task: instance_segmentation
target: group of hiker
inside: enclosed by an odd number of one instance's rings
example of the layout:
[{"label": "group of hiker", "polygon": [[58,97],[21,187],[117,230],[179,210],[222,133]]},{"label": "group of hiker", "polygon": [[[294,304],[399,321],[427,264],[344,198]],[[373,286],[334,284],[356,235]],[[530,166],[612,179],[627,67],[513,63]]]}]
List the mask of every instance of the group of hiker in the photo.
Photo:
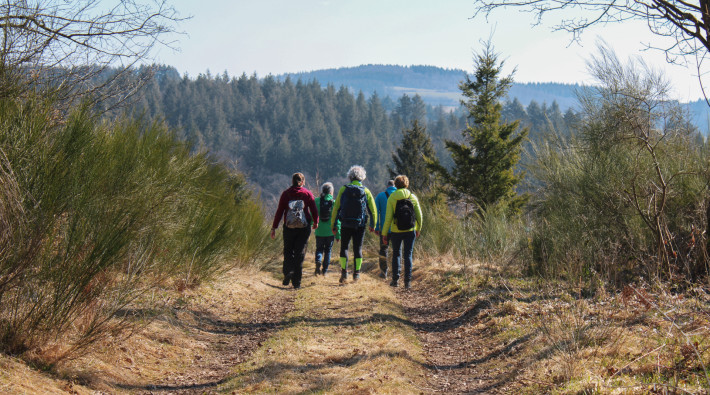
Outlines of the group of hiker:
[{"label": "group of hiker", "polygon": [[[377,234],[380,240],[379,258],[380,276],[384,278],[391,277],[390,286],[398,287],[401,273],[401,260],[404,267],[404,287],[409,290],[412,278],[412,253],[415,240],[419,237],[423,218],[418,199],[409,189],[409,181],[406,175],[400,175],[388,181],[386,189],[373,198],[372,193],[362,183],[367,176],[363,166],[355,165],[348,170],[347,176],[350,182],[340,188],[334,198],[334,185],[330,182],[323,183],[317,198],[305,187],[305,176],[301,173],[292,174],[292,185],[281,194],[271,230],[271,237],[275,239],[275,232],[283,218],[283,286],[291,285],[296,289],[300,288],[307,245],[312,227],[316,235],[315,276],[328,274],[331,258],[331,252],[334,242],[340,241],[339,261],[341,270],[340,283],[345,284],[348,278],[348,249],[351,243],[353,248],[352,281],[358,282],[362,266],[362,248],[366,229]],[[391,271],[387,269],[388,245],[392,246]]]}]

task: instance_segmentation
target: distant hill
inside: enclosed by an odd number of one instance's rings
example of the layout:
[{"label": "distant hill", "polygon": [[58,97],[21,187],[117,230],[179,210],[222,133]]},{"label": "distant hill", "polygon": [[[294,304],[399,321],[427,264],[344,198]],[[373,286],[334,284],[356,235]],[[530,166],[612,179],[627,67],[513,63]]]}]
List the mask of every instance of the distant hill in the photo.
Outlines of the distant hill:
[{"label": "distant hill", "polygon": [[[316,80],[323,85],[331,84],[337,87],[345,86],[356,93],[360,91],[369,96],[375,91],[381,96],[389,96],[394,99],[405,94],[410,95],[419,94],[427,104],[451,107],[458,107],[462,96],[458,85],[465,77],[465,71],[458,69],[447,69],[431,66],[362,65],[355,67],[319,70],[309,72],[291,73],[276,76],[283,81],[287,76],[294,80],[300,79],[304,81]],[[517,97],[519,101],[525,105],[534,100],[539,103],[556,101],[563,111],[576,105],[575,90],[580,86],[575,84],[549,83],[515,83],[509,94],[510,98]]]},{"label": "distant hill", "polygon": [[[320,70],[296,73],[290,73],[277,76],[281,81],[289,76],[292,80],[310,81],[315,79],[322,85],[332,84],[336,87],[345,86],[355,93],[362,91],[368,97],[375,91],[382,97],[388,96],[395,99],[405,94],[412,96],[418,93],[426,103],[435,106],[441,105],[447,107],[458,108],[462,97],[458,85],[465,77],[466,71],[459,69],[448,69],[432,66],[416,66],[374,65],[370,64],[353,67]],[[541,104],[556,101],[563,113],[569,108],[576,109],[578,104],[576,92],[582,85],[548,82],[535,82],[531,83],[514,83],[509,93],[509,99],[517,98],[525,107],[533,100]],[[707,137],[710,120],[710,108],[703,100],[687,103],[694,122]]]}]

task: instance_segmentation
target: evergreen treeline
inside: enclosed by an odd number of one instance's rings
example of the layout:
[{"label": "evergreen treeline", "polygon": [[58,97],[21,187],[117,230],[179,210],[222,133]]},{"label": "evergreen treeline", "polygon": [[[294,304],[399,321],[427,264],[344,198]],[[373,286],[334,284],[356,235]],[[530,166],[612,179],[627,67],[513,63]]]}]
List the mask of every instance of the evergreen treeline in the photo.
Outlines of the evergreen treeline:
[{"label": "evergreen treeline", "polygon": [[[303,171],[317,181],[341,179],[352,164],[361,164],[367,169],[370,185],[380,185],[389,175],[387,168],[392,165],[391,158],[402,137],[402,131],[410,128],[415,119],[425,126],[432,138],[437,155],[446,167],[452,163],[444,146],[444,140],[459,140],[467,124],[467,114],[461,109],[450,111],[441,106],[434,107],[426,104],[421,97],[404,95],[395,100],[375,94],[367,98],[363,92],[355,94],[344,86],[322,85],[317,81],[294,81],[288,78],[281,82],[271,75],[261,79],[254,75],[234,77],[224,74],[214,76],[208,73],[195,78],[181,77],[172,67],[159,67],[157,74],[133,108],[137,112],[145,112],[148,117],[163,119],[183,138],[193,143],[196,148],[205,149],[225,161],[236,161],[238,168],[246,173],[264,189],[276,193],[283,185],[266,185],[276,174],[289,175],[296,171]],[[516,98],[505,103],[503,114],[504,119],[520,119],[523,126],[529,127],[532,137],[552,128],[566,133],[575,117],[572,109],[563,114],[554,101],[550,106],[532,101],[526,109]]]}]

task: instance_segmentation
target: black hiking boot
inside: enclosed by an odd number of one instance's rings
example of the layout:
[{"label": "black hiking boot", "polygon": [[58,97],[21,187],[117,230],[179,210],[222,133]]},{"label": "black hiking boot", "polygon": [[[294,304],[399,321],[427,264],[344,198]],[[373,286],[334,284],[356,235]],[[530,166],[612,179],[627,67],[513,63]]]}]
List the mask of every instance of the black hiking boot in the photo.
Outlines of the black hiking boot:
[{"label": "black hiking boot", "polygon": [[324,276],[327,274],[328,270],[327,268],[323,268],[321,272],[321,275]]},{"label": "black hiking boot", "polygon": [[339,280],[339,281],[341,284],[346,282],[347,280],[347,270],[345,269],[341,269],[341,276]]},{"label": "black hiking boot", "polygon": [[317,265],[314,273],[315,276],[321,275],[321,272],[320,265]]},{"label": "black hiking boot", "polygon": [[404,284],[404,288],[408,290],[411,288],[410,283],[409,281],[405,281]]},{"label": "black hiking boot", "polygon": [[284,286],[288,286],[291,281],[291,276],[292,278],[293,273],[288,273],[284,275],[284,279],[282,283]]},{"label": "black hiking boot", "polygon": [[393,279],[390,283],[390,286],[394,287],[398,287],[398,281],[397,279]]},{"label": "black hiking boot", "polygon": [[357,282],[359,280],[360,274],[360,270],[354,270],[353,275],[353,282]]}]

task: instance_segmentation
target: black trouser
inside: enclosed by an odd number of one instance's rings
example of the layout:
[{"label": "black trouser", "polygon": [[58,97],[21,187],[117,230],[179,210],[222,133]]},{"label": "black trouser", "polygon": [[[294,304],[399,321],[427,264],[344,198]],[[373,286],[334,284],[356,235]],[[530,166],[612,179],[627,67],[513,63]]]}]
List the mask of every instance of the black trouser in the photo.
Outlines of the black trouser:
[{"label": "black trouser", "polygon": [[392,280],[397,281],[400,276],[400,255],[403,259],[404,263],[404,277],[405,283],[409,283],[412,278],[412,256],[414,244],[416,239],[416,234],[414,230],[409,232],[392,232],[390,235],[391,242],[393,250],[392,253]]},{"label": "black trouser", "polygon": [[354,259],[362,258],[362,247],[364,239],[365,231],[365,227],[351,228],[341,227],[341,239],[340,258],[347,258],[348,246],[352,238],[353,245]]},{"label": "black trouser", "polygon": [[380,247],[379,252],[379,266],[382,273],[387,273],[388,269],[388,259],[387,261],[388,254],[388,250],[391,243],[384,244],[383,239],[384,235],[381,234],[379,238]]},{"label": "black trouser", "polygon": [[303,262],[305,258],[307,244],[311,231],[310,227],[300,228],[290,228],[284,227],[283,233],[284,249],[283,273],[286,277],[290,273],[293,286],[300,286],[302,275]]}]

